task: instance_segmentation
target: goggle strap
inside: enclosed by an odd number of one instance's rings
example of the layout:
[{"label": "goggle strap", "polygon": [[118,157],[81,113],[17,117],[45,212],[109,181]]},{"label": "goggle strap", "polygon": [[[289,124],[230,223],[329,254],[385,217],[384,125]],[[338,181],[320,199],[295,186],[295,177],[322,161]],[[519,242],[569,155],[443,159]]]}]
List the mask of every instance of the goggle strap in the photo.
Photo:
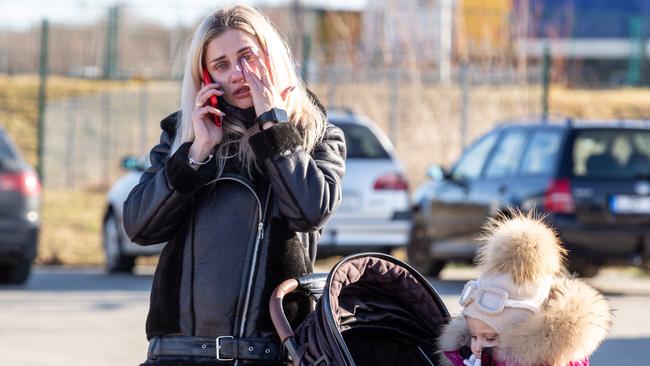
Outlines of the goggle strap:
[{"label": "goggle strap", "polygon": [[536,313],[540,311],[540,310],[539,306],[529,301],[509,300],[507,301],[506,302],[505,307],[525,309]]}]

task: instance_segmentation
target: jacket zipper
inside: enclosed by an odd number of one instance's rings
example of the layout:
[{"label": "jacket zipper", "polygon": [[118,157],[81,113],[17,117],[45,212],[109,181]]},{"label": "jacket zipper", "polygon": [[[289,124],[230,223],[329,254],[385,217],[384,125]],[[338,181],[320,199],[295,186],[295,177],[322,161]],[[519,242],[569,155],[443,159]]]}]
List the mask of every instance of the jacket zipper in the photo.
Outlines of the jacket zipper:
[{"label": "jacket zipper", "polygon": [[261,220],[258,225],[258,234],[256,239],[252,261],[250,274],[247,287],[247,291],[244,303],[244,308],[242,314],[241,323],[239,333],[239,337],[243,337],[246,323],[247,319],[247,315],[252,289],[253,281],[256,274],[257,260],[259,248],[260,241],[264,238],[264,226],[263,222],[267,211],[270,195],[271,188],[269,187],[266,200],[264,209],[262,212]]},{"label": "jacket zipper", "polygon": [[[269,202],[271,188],[268,189],[266,202],[263,211],[260,199],[255,190],[243,181],[233,177],[221,177],[205,184],[207,185],[218,181],[229,180],[243,184],[251,192],[258,202],[258,211],[260,219],[258,223],[258,230],[256,234],[255,244],[253,250],[253,256],[251,262],[250,270],[244,304],[242,312],[240,328],[237,337],[241,338],[244,333],[252,288],[252,283],[256,273],[256,267],[259,244],[264,237],[264,222]],[[235,366],[238,365],[238,360],[235,361]]]}]

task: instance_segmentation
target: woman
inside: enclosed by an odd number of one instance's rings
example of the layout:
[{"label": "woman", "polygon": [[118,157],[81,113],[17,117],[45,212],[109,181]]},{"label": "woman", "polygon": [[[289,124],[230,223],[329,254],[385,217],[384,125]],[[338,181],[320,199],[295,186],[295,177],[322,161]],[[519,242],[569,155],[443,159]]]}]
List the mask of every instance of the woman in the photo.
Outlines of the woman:
[{"label": "woman", "polygon": [[[341,181],[345,167],[345,144],[342,131],[327,122],[321,105],[305,88],[298,76],[290,52],[278,33],[265,17],[250,7],[238,6],[229,9],[216,11],[203,21],[194,34],[184,75],[180,111],[162,120],[161,142],[151,150],[151,165],[124,204],[124,227],[134,242],[147,245],[166,241],[154,277],[146,329],[150,345],[146,365],[284,364],[285,356],[271,323],[267,305],[272,291],[282,280],[311,272],[321,228],[339,204],[341,197]],[[295,325],[309,310],[309,299],[294,296],[286,304],[285,311]],[[202,83],[202,70],[207,70],[212,82]],[[218,96],[218,107],[210,106],[209,99]],[[221,128],[214,122],[214,115],[222,119]]]}]

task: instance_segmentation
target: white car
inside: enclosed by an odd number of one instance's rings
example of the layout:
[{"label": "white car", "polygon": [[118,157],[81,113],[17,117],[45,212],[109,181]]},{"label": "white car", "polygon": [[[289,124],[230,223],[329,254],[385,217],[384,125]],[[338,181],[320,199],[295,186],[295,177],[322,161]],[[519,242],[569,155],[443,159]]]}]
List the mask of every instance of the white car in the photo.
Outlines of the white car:
[{"label": "white car", "polygon": [[408,184],[403,172],[402,166],[395,155],[391,142],[371,120],[351,112],[339,111],[328,111],[328,118],[330,122],[342,129],[346,138],[347,151],[346,170],[343,182],[343,198],[340,206],[326,225],[318,248],[319,258],[331,255],[345,255],[359,252],[376,251],[389,253],[392,249],[406,246],[411,225],[409,206]]},{"label": "white car", "polygon": [[132,157],[127,157],[122,161],[122,166],[130,171],[115,182],[107,194],[107,205],[103,221],[103,244],[106,260],[106,268],[108,272],[131,272],[134,266],[136,257],[141,256],[149,256],[159,254],[164,243],[147,246],[141,246],[132,242],[125,232],[122,219],[123,204],[133,187],[138,184],[141,174],[149,165],[148,160],[140,159]]},{"label": "white car", "polygon": [[[346,171],[343,181],[343,199],[340,206],[324,228],[318,252],[319,258],[331,255],[344,255],[360,252],[374,251],[387,252],[406,245],[411,225],[409,206],[408,184],[404,176],[402,166],[395,156],[392,145],[388,139],[371,120],[347,111],[333,110],[328,112],[328,120],[342,129],[346,137],[347,152]],[[148,164],[139,159],[128,157],[123,160],[123,166],[131,171],[113,184],[107,196],[108,201],[103,224],[103,241],[106,258],[106,267],[109,272],[132,272],[136,256],[158,255],[163,244],[148,246],[140,246],[131,242],[124,230],[122,223],[122,213],[123,203],[131,190],[139,181],[140,176]]]}]

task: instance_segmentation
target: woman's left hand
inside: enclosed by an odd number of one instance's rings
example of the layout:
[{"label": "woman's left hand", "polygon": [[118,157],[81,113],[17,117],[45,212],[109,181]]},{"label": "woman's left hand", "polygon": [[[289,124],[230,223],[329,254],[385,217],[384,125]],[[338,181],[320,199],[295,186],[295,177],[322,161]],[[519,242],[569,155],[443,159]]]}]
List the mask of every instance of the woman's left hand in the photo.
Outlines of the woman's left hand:
[{"label": "woman's left hand", "polygon": [[257,67],[255,71],[250,62],[243,58],[240,61],[245,79],[251,91],[253,102],[257,116],[273,108],[286,109],[286,96],[296,87],[292,86],[286,87],[284,90],[280,91],[276,83],[275,70],[269,59],[267,54],[263,59],[256,50],[251,50],[252,60]]}]

